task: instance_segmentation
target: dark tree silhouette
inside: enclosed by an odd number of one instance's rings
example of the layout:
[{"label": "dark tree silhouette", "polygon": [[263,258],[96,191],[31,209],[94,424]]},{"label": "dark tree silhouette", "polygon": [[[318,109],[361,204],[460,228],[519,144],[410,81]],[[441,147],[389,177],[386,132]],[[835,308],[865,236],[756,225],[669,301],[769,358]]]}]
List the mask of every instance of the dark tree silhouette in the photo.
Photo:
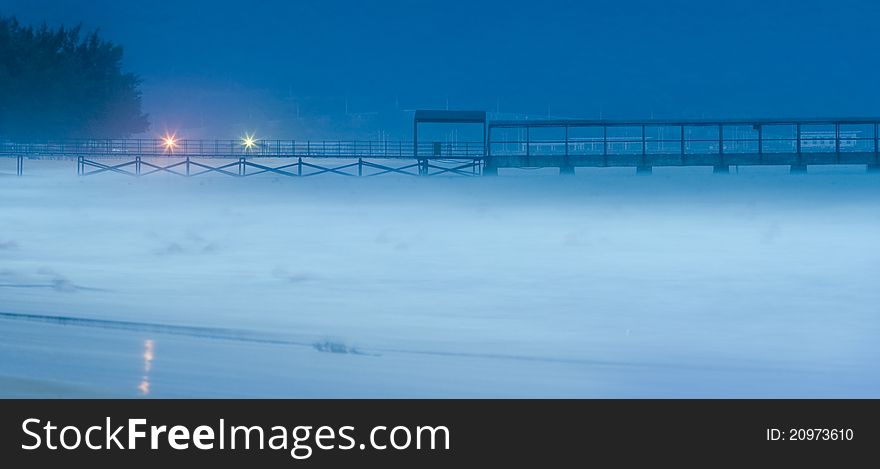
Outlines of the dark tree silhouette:
[{"label": "dark tree silhouette", "polygon": [[137,75],[122,72],[123,49],[119,46],[101,39],[96,31],[81,37],[81,27],[52,29],[44,24],[39,28],[23,26],[14,18],[0,17],[0,136],[15,139],[37,139],[91,137],[122,137],[145,131],[150,127],[147,117],[141,110],[140,80]]}]

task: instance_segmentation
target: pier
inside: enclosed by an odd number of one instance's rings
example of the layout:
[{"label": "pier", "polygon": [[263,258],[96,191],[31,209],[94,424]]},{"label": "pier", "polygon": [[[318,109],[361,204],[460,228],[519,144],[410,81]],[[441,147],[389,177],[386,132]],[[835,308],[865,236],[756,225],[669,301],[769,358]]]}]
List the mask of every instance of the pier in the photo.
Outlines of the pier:
[{"label": "pier", "polygon": [[[637,173],[650,174],[655,167],[682,166],[706,166],[718,173],[729,173],[731,166],[788,166],[793,173],[806,172],[809,165],[865,165],[869,171],[880,171],[880,118],[767,119],[705,120],[602,120],[552,119],[488,120],[484,111],[416,111],[412,141],[274,140],[193,140],[172,138],[59,140],[35,142],[0,141],[0,157],[16,159],[16,175],[24,175],[27,160],[56,159],[75,161],[78,176],[112,173],[138,177],[161,173],[189,177],[211,174],[245,178],[262,174],[293,177],[328,175],[369,177],[383,175],[430,176],[463,176],[496,175],[500,169],[558,168],[561,175],[574,174],[577,167],[632,167]],[[455,142],[419,141],[419,125],[482,125],[482,141]]]}]

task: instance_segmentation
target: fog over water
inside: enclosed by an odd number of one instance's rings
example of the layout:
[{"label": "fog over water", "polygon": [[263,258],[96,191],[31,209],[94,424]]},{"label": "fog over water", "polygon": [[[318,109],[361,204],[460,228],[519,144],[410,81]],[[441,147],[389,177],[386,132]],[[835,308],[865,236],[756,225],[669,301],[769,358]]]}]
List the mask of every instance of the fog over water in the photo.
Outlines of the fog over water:
[{"label": "fog over water", "polygon": [[[128,177],[106,174],[77,179],[73,162],[28,162],[25,177],[0,177],[0,396],[71,396],[484,397],[668,397],[879,396],[880,256],[880,178],[859,168],[819,169],[806,176],[789,176],[785,169],[741,169],[737,175],[712,175],[710,169],[655,169],[653,176],[634,176],[631,170],[580,170],[574,178],[523,171],[494,178],[226,178]],[[15,161],[0,161],[0,173],[8,175]]]}]

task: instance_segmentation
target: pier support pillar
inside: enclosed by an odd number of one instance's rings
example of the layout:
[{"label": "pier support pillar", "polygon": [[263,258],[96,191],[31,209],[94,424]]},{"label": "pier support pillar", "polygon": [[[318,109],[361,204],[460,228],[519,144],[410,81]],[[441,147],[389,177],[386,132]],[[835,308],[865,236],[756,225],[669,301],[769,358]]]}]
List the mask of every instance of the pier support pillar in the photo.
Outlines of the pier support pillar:
[{"label": "pier support pillar", "polygon": [[23,155],[18,155],[17,158],[16,175],[18,176],[22,176],[23,174],[23,163],[24,159]]},{"label": "pier support pillar", "polygon": [[647,175],[648,175],[652,174],[653,170],[654,169],[650,166],[637,166],[636,169],[636,174]]},{"label": "pier support pillar", "polygon": [[866,171],[870,173],[880,173],[880,164],[868,164],[866,168]]},{"label": "pier support pillar", "polygon": [[790,166],[790,173],[793,174],[806,174],[807,172],[807,166],[803,164],[794,164]]},{"label": "pier support pillar", "polygon": [[481,174],[484,176],[498,176],[498,167],[492,164],[491,160],[487,159],[484,161]]},{"label": "pier support pillar", "polygon": [[715,165],[713,168],[713,173],[718,174],[729,174],[730,172],[730,166],[728,165]]},{"label": "pier support pillar", "polygon": [[575,170],[574,166],[567,165],[565,166],[561,166],[559,169],[559,174],[565,176],[571,176],[575,175]]}]

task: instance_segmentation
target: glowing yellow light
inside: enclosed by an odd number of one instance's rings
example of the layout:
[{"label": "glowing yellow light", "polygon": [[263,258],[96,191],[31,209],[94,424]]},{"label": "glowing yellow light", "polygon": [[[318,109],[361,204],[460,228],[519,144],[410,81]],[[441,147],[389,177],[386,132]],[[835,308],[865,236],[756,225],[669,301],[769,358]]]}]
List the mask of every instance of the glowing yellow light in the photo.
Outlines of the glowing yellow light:
[{"label": "glowing yellow light", "polygon": [[257,144],[257,140],[254,135],[249,134],[245,134],[245,136],[241,138],[242,142],[242,145],[248,150],[253,148]]}]

